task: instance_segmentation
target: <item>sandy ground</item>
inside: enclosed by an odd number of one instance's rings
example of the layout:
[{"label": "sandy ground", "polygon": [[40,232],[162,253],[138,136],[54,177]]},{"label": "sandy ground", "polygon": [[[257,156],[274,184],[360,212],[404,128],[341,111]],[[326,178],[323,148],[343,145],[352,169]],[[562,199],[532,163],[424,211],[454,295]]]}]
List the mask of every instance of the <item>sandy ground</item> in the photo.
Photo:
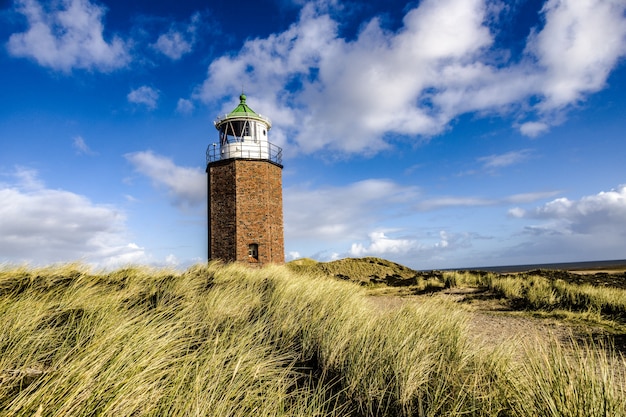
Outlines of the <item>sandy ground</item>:
[{"label": "sandy ground", "polygon": [[614,345],[617,351],[626,356],[626,333],[604,327],[600,324],[581,322],[571,322],[548,316],[534,317],[531,313],[512,309],[502,300],[489,291],[477,288],[452,288],[428,295],[376,295],[370,297],[371,302],[379,308],[394,308],[404,303],[419,302],[425,297],[442,297],[456,302],[459,306],[467,311],[471,318],[469,323],[471,336],[477,343],[494,346],[507,342],[523,341],[530,341],[537,339],[555,338],[565,344],[569,344],[572,339],[579,340],[589,340],[607,342]]},{"label": "sandy ground", "polygon": [[504,344],[511,346],[521,345],[531,346],[536,341],[556,339],[565,347],[570,346],[572,341],[592,340],[613,343],[618,357],[609,355],[609,359],[616,370],[615,375],[626,396],[626,334],[618,335],[610,335],[600,325],[580,323],[569,323],[565,321],[552,318],[534,317],[525,312],[514,311],[492,294],[486,291],[475,288],[452,288],[429,295],[414,295],[408,296],[386,295],[371,296],[370,300],[376,306],[384,309],[397,307],[405,303],[418,302],[425,297],[444,297],[459,303],[460,307],[466,310],[470,315],[469,330],[471,341],[488,349],[498,347]]},{"label": "sandy ground", "polygon": [[[408,302],[418,302],[425,297],[442,297],[454,301],[471,315],[470,324],[471,336],[477,343],[494,346],[507,342],[531,341],[535,338],[543,339],[554,338],[568,345],[572,340],[588,340],[606,342],[613,345],[617,351],[626,357],[626,326],[603,327],[601,323],[590,323],[582,320],[568,321],[555,316],[535,314],[524,311],[515,311],[507,303],[486,289],[474,288],[452,288],[425,295],[410,295],[409,291],[390,287],[388,295],[373,295],[370,300],[380,308],[390,308]],[[605,266],[601,268],[572,270],[538,270],[537,273],[549,279],[563,279],[574,284],[586,284],[626,289],[626,266],[620,265],[610,268]]]},{"label": "sandy ground", "polygon": [[519,312],[515,312],[490,293],[474,288],[454,288],[440,292],[440,296],[454,300],[470,311],[472,316],[470,323],[471,333],[477,342],[495,345],[508,341],[525,340],[531,340],[535,338],[541,338],[554,337],[563,342],[568,341],[581,331],[576,326],[568,325],[558,320],[544,318],[540,319],[531,317]]},{"label": "sandy ground", "polygon": [[[471,315],[470,324],[471,335],[477,343],[495,346],[504,342],[538,337],[543,338],[552,336],[562,341],[569,341],[572,336],[576,337],[581,331],[578,326],[568,325],[559,320],[534,318],[512,310],[489,293],[475,288],[452,288],[427,296],[433,296],[446,298],[456,302]],[[403,303],[418,302],[426,296],[420,295],[403,296],[389,295],[378,295],[370,297],[370,301],[379,308],[392,308],[402,305]]]}]

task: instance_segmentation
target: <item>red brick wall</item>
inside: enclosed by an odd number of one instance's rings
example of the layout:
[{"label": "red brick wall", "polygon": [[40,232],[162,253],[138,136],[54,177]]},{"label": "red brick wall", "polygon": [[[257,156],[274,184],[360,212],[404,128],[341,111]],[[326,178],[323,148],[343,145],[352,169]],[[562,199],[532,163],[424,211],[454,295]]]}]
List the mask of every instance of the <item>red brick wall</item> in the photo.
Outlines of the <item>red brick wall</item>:
[{"label": "red brick wall", "polygon": [[282,207],[282,168],[267,161],[257,160],[243,160],[233,159],[210,164],[207,169],[209,193],[209,259],[221,259],[227,262],[238,261],[253,264],[257,262],[248,255],[249,244],[258,243],[258,257],[258,264],[275,263],[284,264],[283,212]]},{"label": "red brick wall", "polygon": [[209,206],[208,214],[209,240],[209,259],[221,259],[227,262],[235,260],[236,246],[236,189],[234,180],[235,176],[235,164],[213,164],[207,168],[208,178],[208,192],[209,198],[208,202]]}]

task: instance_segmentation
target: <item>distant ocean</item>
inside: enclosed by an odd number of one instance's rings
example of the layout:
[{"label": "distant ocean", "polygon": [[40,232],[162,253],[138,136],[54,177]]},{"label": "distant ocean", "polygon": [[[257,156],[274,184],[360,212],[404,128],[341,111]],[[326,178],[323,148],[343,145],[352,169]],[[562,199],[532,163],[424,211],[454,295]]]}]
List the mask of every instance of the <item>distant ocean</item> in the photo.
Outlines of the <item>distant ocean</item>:
[{"label": "distant ocean", "polygon": [[466,268],[455,268],[452,270],[474,270],[498,272],[521,272],[539,269],[552,270],[591,270],[614,269],[626,269],[626,260],[610,260],[606,261],[596,261],[576,262],[562,263],[540,264],[517,265],[503,266],[478,267]]}]

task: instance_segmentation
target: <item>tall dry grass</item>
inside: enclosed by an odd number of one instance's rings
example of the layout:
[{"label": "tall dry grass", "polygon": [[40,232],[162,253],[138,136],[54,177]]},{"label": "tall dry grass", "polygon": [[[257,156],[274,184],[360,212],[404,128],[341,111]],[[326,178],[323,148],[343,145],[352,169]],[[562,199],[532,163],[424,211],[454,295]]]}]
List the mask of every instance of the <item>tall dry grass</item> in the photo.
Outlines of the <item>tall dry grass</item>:
[{"label": "tall dry grass", "polygon": [[588,344],[574,344],[573,348],[556,343],[545,344],[537,340],[531,349],[528,344],[523,346],[523,359],[518,365],[517,371],[511,374],[517,379],[511,382],[511,409],[514,415],[532,415],[570,417],[580,416],[593,417],[624,416],[626,411],[626,390],[623,357],[620,364],[616,363],[616,359],[604,345],[596,346]]},{"label": "tall dry grass", "polygon": [[[589,406],[609,410],[614,415],[624,415],[626,408],[613,364],[617,357],[593,359],[594,347],[577,347],[564,351],[554,342],[542,341],[525,345],[523,356],[512,343],[495,350],[470,343],[467,314],[452,303],[434,299],[393,309],[378,309],[370,303],[363,287],[322,276],[302,275],[274,266],[254,271],[241,266],[213,263],[193,267],[183,273],[145,268],[129,268],[109,273],[94,273],[80,264],[40,269],[6,267],[0,271],[0,416],[87,416],[98,415],[125,416],[443,416],[584,415]],[[557,413],[551,404],[568,404],[570,414]],[[569,360],[571,352],[581,352],[583,360]],[[568,378],[558,378],[566,369]],[[594,372],[584,370],[591,364]]]},{"label": "tall dry grass", "polygon": [[560,279],[548,279],[544,277],[535,275],[500,275],[493,273],[476,273],[451,271],[444,273],[444,281],[446,286],[481,286],[489,288],[508,300],[517,307],[533,310],[551,311],[560,309],[575,312],[581,312],[594,313],[607,319],[623,323],[626,322],[626,290],[605,286],[595,286],[587,284],[575,284],[566,282]]}]

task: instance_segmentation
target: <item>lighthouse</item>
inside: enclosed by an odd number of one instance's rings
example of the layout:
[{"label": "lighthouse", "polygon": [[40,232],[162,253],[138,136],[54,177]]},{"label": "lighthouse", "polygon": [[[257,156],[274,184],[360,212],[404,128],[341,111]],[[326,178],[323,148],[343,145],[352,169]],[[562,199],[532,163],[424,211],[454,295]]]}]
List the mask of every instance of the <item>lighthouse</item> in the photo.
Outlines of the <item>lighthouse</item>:
[{"label": "lighthouse", "polygon": [[225,262],[239,262],[254,266],[261,266],[269,263],[284,264],[284,244],[282,194],[282,149],[269,141],[270,120],[252,110],[246,102],[247,97],[242,93],[239,105],[230,113],[218,117],[213,124],[219,133],[219,142],[209,145],[206,154],[208,185],[208,260],[221,260]]}]

